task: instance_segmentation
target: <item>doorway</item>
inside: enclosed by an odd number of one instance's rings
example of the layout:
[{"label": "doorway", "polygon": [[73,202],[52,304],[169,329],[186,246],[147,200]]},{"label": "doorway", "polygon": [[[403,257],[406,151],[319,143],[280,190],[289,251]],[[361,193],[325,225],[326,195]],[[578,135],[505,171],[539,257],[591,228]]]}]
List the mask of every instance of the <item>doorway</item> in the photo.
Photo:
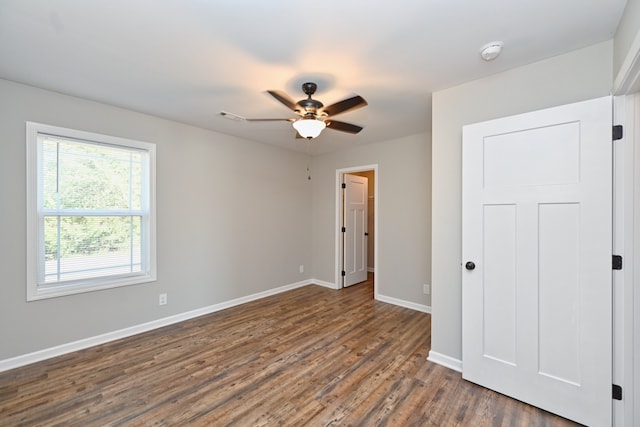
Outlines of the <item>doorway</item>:
[{"label": "doorway", "polygon": [[[343,227],[345,227],[345,209],[344,190],[341,185],[345,182],[345,175],[355,175],[361,177],[367,178],[368,188],[366,199],[367,209],[366,248],[367,252],[366,263],[367,276],[370,278],[374,273],[377,275],[379,267],[377,261],[378,237],[378,164],[346,168],[336,170],[336,223],[335,246],[335,282],[339,290],[344,287],[343,273],[345,265],[344,256],[345,252]],[[374,277],[374,299],[378,294],[378,282]]]}]

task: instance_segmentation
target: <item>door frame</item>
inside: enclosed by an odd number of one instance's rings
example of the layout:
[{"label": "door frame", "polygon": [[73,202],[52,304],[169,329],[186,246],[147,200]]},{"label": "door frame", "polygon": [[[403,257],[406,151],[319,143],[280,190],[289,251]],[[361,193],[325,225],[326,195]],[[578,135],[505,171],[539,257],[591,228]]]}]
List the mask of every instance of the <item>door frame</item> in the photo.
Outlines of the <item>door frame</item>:
[{"label": "door frame", "polygon": [[[614,144],[622,143],[619,150],[614,149],[614,251],[620,250],[623,254],[623,270],[613,275],[613,286],[624,288],[624,294],[634,298],[628,298],[624,307],[620,307],[620,298],[614,298],[614,316],[613,378],[624,382],[623,401],[614,401],[614,423],[615,427],[639,425],[640,417],[640,409],[640,339],[636,339],[633,332],[640,330],[640,286],[638,278],[640,274],[640,185],[636,184],[640,173],[640,32],[638,30],[615,77],[612,92],[614,96],[614,124],[624,125],[623,139]],[[616,236],[632,236],[619,246]],[[625,171],[621,175],[617,169],[622,167]],[[617,314],[624,309],[624,315]]]},{"label": "door frame", "polygon": [[640,286],[636,283],[640,266],[640,187],[636,183],[640,173],[640,138],[637,131],[640,124],[640,94],[624,94],[614,97],[614,124],[623,125],[623,138],[613,143],[614,180],[613,193],[614,197],[613,210],[613,254],[623,255],[623,269],[612,273],[613,289],[613,383],[623,386],[623,401],[613,400],[614,426],[619,427],[636,425],[640,417],[640,406],[640,340],[636,339],[634,332],[640,330]]},{"label": "door frame", "polygon": [[342,250],[343,251],[341,226],[342,222],[343,202],[341,185],[344,173],[345,174],[374,170],[374,269],[375,273],[374,286],[374,299],[378,299],[379,266],[378,259],[379,248],[378,247],[378,238],[379,214],[378,210],[379,202],[379,190],[378,192],[379,175],[378,164],[367,165],[336,169],[335,194],[335,204],[336,208],[335,215],[335,264],[335,282],[337,289],[343,289],[343,283],[341,275],[343,260]]}]

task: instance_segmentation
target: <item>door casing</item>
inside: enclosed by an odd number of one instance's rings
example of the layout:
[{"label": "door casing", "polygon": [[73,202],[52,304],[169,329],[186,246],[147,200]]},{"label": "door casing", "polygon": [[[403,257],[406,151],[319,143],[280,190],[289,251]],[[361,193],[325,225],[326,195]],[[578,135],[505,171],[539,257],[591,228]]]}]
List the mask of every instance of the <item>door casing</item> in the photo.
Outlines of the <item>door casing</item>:
[{"label": "door casing", "polygon": [[613,229],[613,253],[623,256],[623,270],[613,270],[612,278],[613,300],[613,382],[623,387],[623,400],[613,402],[614,427],[639,425],[640,417],[640,339],[636,339],[640,324],[640,284],[637,279],[637,272],[640,265],[640,187],[638,179],[640,175],[640,140],[637,133],[640,123],[640,94],[614,96],[614,124],[623,126],[623,138],[613,143],[614,180]]}]

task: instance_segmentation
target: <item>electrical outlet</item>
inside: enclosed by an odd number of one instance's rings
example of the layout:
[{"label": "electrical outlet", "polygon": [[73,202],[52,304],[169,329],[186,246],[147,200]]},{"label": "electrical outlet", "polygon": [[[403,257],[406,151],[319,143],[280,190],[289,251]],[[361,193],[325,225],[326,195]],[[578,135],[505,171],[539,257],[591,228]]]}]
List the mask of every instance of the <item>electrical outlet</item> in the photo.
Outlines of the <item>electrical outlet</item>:
[{"label": "electrical outlet", "polygon": [[166,305],[167,303],[167,293],[161,293],[163,294],[159,294],[159,305]]},{"label": "electrical outlet", "polygon": [[430,294],[430,285],[428,284],[424,284],[423,286],[423,290],[424,294]]},{"label": "electrical outlet", "polygon": [[299,268],[299,272],[302,273],[304,272],[304,265],[300,265]]}]

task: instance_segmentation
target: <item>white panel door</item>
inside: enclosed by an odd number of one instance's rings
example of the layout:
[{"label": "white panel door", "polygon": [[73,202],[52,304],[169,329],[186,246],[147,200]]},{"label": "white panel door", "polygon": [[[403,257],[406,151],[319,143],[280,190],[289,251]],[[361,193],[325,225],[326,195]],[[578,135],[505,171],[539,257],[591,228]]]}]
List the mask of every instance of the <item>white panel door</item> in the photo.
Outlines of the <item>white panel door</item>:
[{"label": "white panel door", "polygon": [[467,126],[463,130],[463,255],[462,283],[463,315],[463,378],[589,426],[611,425],[612,317],[611,307],[612,185],[611,97],[607,97]]},{"label": "white panel door", "polygon": [[364,177],[349,174],[345,174],[343,179],[345,184],[344,193],[344,222],[345,232],[343,233],[344,239],[344,256],[343,271],[345,272],[343,286],[346,287],[367,280],[367,213],[368,191],[368,179]]}]

